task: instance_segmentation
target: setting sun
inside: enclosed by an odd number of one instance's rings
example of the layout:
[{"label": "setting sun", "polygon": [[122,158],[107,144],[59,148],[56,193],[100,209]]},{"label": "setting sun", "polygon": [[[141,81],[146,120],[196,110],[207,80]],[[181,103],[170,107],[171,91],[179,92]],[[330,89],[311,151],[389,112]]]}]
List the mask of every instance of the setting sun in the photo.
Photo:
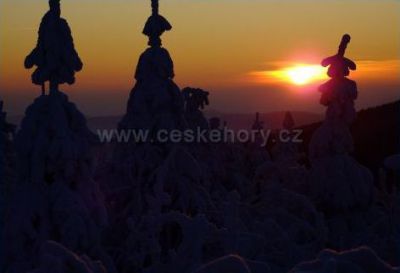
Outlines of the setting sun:
[{"label": "setting sun", "polygon": [[280,69],[281,70],[271,71],[270,75],[282,81],[297,85],[304,85],[316,82],[317,81],[322,80],[327,78],[326,72],[326,68],[319,65],[301,64],[297,64],[292,66]]},{"label": "setting sun", "polygon": [[316,80],[324,79],[326,74],[326,72],[324,68],[320,66],[316,65],[304,65],[285,69],[282,72],[287,78],[291,83],[298,85],[304,85],[312,82]]},{"label": "setting sun", "polygon": [[256,81],[261,82],[279,82],[294,85],[301,86],[316,83],[320,81],[326,80],[328,78],[326,69],[318,64],[291,63],[284,64],[280,64],[278,69],[274,70],[253,72],[250,74],[255,77]]}]

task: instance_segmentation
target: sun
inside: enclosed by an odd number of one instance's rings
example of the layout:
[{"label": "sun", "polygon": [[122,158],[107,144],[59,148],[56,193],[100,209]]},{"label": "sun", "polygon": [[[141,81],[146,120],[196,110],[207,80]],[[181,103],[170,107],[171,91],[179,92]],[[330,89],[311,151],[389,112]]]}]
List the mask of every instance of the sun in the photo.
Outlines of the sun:
[{"label": "sun", "polygon": [[262,83],[272,83],[276,82],[299,86],[304,86],[321,82],[322,81],[328,79],[327,73],[327,69],[317,64],[303,63],[284,63],[286,64],[281,64],[279,69],[273,70],[255,71],[251,72],[252,77],[254,77],[255,81]]},{"label": "sun", "polygon": [[304,85],[309,84],[316,81],[321,80],[326,78],[326,72],[324,68],[318,65],[297,65],[297,66],[286,68],[281,71],[283,75],[287,80],[293,84],[298,85]]}]

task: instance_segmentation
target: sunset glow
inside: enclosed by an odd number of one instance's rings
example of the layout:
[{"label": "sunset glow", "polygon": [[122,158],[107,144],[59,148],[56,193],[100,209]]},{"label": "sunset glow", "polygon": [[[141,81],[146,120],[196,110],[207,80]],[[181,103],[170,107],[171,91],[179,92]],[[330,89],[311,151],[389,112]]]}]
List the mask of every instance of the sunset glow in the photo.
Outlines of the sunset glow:
[{"label": "sunset glow", "polygon": [[326,74],[325,69],[319,66],[314,65],[310,65],[308,66],[300,66],[286,69],[286,70],[282,72],[285,74],[292,83],[298,85],[302,85],[310,83],[316,80],[324,79]]},{"label": "sunset glow", "polygon": [[[319,63],[324,58],[336,53],[339,40],[345,32],[350,33],[353,39],[346,55],[357,63],[357,71],[352,71],[350,79],[357,81],[363,94],[357,104],[359,109],[398,99],[400,62],[399,57],[400,35],[396,27],[400,19],[400,1],[389,0],[360,2],[355,0],[345,1],[261,1],[227,0],[201,1],[160,0],[160,10],[173,26],[173,30],[162,35],[163,46],[170,52],[174,62],[175,81],[181,89],[187,86],[202,88],[212,93],[211,108],[224,112],[252,112],[258,109],[273,111],[285,110],[294,108],[306,111],[322,111],[322,107],[315,103],[319,98],[320,93],[315,91],[317,86],[328,79]],[[61,85],[62,89],[89,115],[120,115],[125,106],[134,82],[135,69],[140,55],[147,47],[147,39],[141,32],[151,10],[148,1],[105,0],[95,4],[92,0],[77,1],[62,1],[62,16],[67,19],[73,34],[75,46],[84,64],[83,70],[76,75],[76,83],[72,85]],[[0,5],[0,35],[2,43],[0,53],[0,95],[11,117],[21,115],[40,92],[40,87],[31,83],[32,70],[26,70],[23,65],[25,57],[37,43],[37,32],[42,16],[48,11],[48,1],[16,0],[1,0]],[[338,23],[338,13],[341,19]]]},{"label": "sunset glow", "polygon": [[326,72],[326,68],[320,66],[320,65],[300,64],[272,71],[268,71],[264,72],[266,77],[274,78],[276,80],[296,85],[304,85],[309,84],[326,79],[327,77]]},{"label": "sunset glow", "polygon": [[[317,64],[294,62],[272,62],[266,64],[274,69],[248,72],[247,77],[248,81],[264,85],[274,84],[296,86],[303,86],[319,84],[328,79],[327,69]],[[361,80],[365,82],[377,81],[377,80],[390,82],[394,82],[399,79],[398,74],[400,70],[400,60],[370,61],[361,61],[357,61],[357,71],[352,71],[350,77],[354,79]]]}]

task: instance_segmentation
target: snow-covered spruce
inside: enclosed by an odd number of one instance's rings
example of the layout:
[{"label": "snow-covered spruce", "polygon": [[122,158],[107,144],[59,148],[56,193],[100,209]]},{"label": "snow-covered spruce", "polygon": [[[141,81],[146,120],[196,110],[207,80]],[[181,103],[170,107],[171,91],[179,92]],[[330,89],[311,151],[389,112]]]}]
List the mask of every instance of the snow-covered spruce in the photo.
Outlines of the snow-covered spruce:
[{"label": "snow-covered spruce", "polygon": [[6,220],[5,234],[6,246],[5,250],[6,272],[24,272],[30,269],[37,262],[38,248],[45,240],[53,240],[59,242],[73,251],[79,253],[84,253],[96,259],[102,260],[107,267],[112,269],[112,262],[108,258],[101,246],[100,232],[107,223],[107,217],[102,194],[92,177],[94,165],[91,153],[91,146],[95,138],[86,126],[86,120],[73,103],[69,102],[67,96],[60,92],[54,92],[47,96],[40,96],[28,108],[15,139],[18,159],[18,183],[10,205]]}]

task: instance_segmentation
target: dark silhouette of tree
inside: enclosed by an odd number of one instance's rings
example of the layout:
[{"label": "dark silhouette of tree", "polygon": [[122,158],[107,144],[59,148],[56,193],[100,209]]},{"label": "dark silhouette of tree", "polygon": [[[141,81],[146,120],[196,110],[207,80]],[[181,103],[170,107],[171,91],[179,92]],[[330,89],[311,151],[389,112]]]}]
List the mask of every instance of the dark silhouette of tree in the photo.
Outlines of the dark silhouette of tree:
[{"label": "dark silhouette of tree", "polygon": [[38,66],[32,75],[32,83],[42,86],[42,94],[45,94],[45,82],[50,81],[50,92],[58,91],[58,85],[66,83],[72,85],[75,81],[75,72],[80,71],[83,65],[74,47],[73,40],[69,26],[66,20],[60,17],[61,13],[60,0],[49,0],[50,9],[43,17],[39,28],[37,45],[29,55],[25,58],[25,68],[29,69],[34,66]]},{"label": "dark silhouette of tree", "polygon": [[336,55],[326,58],[320,63],[325,67],[329,65],[328,74],[332,79],[320,86],[319,90],[322,94],[320,104],[327,106],[327,119],[333,119],[337,122],[345,122],[346,124],[350,124],[354,121],[356,113],[354,106],[354,100],[358,98],[357,83],[347,78],[350,74],[350,70],[356,70],[356,64],[351,60],[344,57],[347,46],[351,39],[349,35],[345,34],[343,37],[339,47],[338,53]]},{"label": "dark silhouette of tree", "polygon": [[183,127],[183,117],[184,105],[182,96],[179,88],[173,81],[174,75],[174,66],[173,61],[167,49],[162,47],[161,35],[166,31],[171,30],[172,26],[163,16],[159,15],[158,4],[158,0],[152,0],[152,14],[147,20],[142,33],[149,38],[148,44],[149,46],[141,55],[138,62],[135,75],[136,83],[131,92],[127,108],[127,112],[123,119],[119,125],[120,129],[128,128],[133,129],[148,129],[154,131],[161,129],[173,129]]},{"label": "dark silhouette of tree", "polygon": [[255,130],[259,131],[264,129],[264,122],[260,120],[260,115],[258,111],[256,114],[256,116],[255,120],[252,126],[252,130]]},{"label": "dark silhouette of tree", "polygon": [[166,31],[168,31],[172,29],[172,27],[168,21],[163,16],[159,15],[159,5],[158,0],[152,0],[152,14],[148,19],[143,30],[143,34],[144,34],[149,37],[149,42],[147,43],[151,46],[161,46],[161,41],[160,36]]},{"label": "dark silhouette of tree", "polygon": [[287,111],[285,114],[284,120],[283,123],[283,128],[285,129],[292,130],[294,128],[295,124],[295,122],[293,116],[290,111]]}]

